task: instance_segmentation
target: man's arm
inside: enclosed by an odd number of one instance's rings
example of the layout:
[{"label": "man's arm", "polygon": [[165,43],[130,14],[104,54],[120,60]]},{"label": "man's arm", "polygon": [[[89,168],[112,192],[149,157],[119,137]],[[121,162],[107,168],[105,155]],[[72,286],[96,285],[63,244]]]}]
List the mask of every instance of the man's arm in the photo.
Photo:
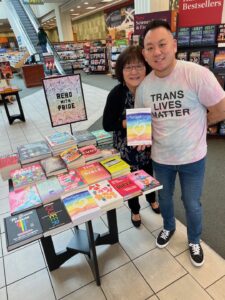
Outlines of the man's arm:
[{"label": "man's arm", "polygon": [[223,98],[220,102],[212,106],[207,107],[208,111],[209,111],[207,115],[207,119],[208,125],[216,124],[217,123],[223,120],[225,120],[225,98]]}]

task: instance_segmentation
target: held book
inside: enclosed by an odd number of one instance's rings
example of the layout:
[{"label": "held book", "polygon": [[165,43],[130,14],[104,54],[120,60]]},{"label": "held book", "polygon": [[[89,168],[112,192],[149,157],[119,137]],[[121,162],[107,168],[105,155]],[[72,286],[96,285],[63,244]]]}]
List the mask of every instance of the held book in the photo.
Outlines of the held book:
[{"label": "held book", "polygon": [[105,211],[120,207],[122,205],[123,201],[123,197],[110,185],[108,181],[107,182],[106,180],[101,182],[93,184],[88,186],[88,190],[93,197],[99,207]]},{"label": "held book", "polygon": [[27,187],[19,189],[20,190],[9,192],[9,200],[10,212],[12,215],[15,214],[37,207],[43,204],[35,186],[27,186]]},{"label": "held book", "polygon": [[127,146],[147,145],[151,145],[152,143],[152,138],[151,117],[151,109],[149,108],[136,108],[132,109],[127,109],[126,112],[127,134]]},{"label": "held book", "polygon": [[158,181],[143,170],[137,170],[139,171],[135,171],[127,175],[128,178],[130,179],[137,185],[141,188],[141,190],[149,193],[157,190],[162,189],[162,185]]},{"label": "held book", "polygon": [[115,189],[124,199],[125,200],[127,200],[140,195],[142,194],[142,192],[139,186],[126,176],[122,176],[122,177],[115,178],[111,180],[109,180],[109,182]]},{"label": "held book", "polygon": [[24,245],[40,238],[43,236],[43,231],[37,214],[36,210],[33,209],[15,216],[10,216],[4,219],[5,228],[6,236],[6,240],[7,250],[10,251],[14,249]]},{"label": "held book", "polygon": [[63,191],[63,189],[60,184],[57,178],[56,177],[52,177],[42,182],[36,184],[37,190],[39,194],[43,204],[45,204],[53,201],[59,199]]},{"label": "held book", "polygon": [[93,198],[90,193],[86,190],[85,191],[81,191],[75,194],[70,195],[65,197],[62,197],[62,200],[69,215],[74,225],[79,225],[92,219],[95,218],[99,217],[102,213],[100,207],[98,206]]},{"label": "held book", "polygon": [[16,170],[10,172],[10,175],[12,179],[14,189],[16,190],[21,188],[27,186],[34,184],[34,183],[42,181],[46,179],[45,175],[42,168],[41,168],[40,164],[36,163],[26,167]]},{"label": "held book", "polygon": [[63,231],[72,227],[72,222],[64,206],[64,205],[60,199],[57,200],[51,203],[46,204],[36,210],[42,227],[44,237],[58,233]]},{"label": "held book", "polygon": [[100,163],[96,162],[90,164],[77,168],[77,172],[83,179],[87,184],[91,184],[95,183],[99,181],[110,179],[111,177],[109,173]]}]

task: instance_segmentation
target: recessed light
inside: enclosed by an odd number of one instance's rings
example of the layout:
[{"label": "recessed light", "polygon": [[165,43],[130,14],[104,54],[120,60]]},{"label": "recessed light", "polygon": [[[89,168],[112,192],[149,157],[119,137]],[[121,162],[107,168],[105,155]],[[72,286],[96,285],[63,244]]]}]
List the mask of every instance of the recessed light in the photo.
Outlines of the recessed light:
[{"label": "recessed light", "polygon": [[77,13],[70,14],[73,16],[77,16],[81,14],[78,13]]},{"label": "recessed light", "polygon": [[85,6],[86,5],[90,4],[88,2],[84,2]]},{"label": "recessed light", "polygon": [[80,4],[78,7],[77,5],[77,8],[81,8]]},{"label": "recessed light", "polygon": [[71,12],[75,11],[73,10],[75,9],[70,9]]},{"label": "recessed light", "polygon": [[95,7],[88,7],[85,9],[91,10],[97,8]]},{"label": "recessed light", "polygon": [[112,2],[114,0],[103,0],[100,2]]}]

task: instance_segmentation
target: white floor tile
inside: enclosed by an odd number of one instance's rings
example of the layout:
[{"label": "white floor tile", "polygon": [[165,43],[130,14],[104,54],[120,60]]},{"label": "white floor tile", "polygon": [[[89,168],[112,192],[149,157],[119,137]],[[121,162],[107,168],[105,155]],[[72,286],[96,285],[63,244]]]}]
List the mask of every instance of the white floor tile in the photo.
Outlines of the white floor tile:
[{"label": "white floor tile", "polygon": [[83,300],[87,299],[96,300],[105,300],[105,297],[102,291],[101,287],[97,286],[95,282],[92,283],[78,290],[63,298],[63,300]]},{"label": "white floor tile", "polygon": [[7,300],[6,288],[4,287],[5,288],[1,288],[0,291],[0,299],[3,300]]},{"label": "white floor tile", "polygon": [[225,277],[222,278],[208,288],[207,291],[212,297],[215,300],[220,300],[225,299]]},{"label": "white floor tile", "polygon": [[0,288],[4,287],[6,285],[5,280],[4,268],[3,263],[3,258],[0,258]]}]

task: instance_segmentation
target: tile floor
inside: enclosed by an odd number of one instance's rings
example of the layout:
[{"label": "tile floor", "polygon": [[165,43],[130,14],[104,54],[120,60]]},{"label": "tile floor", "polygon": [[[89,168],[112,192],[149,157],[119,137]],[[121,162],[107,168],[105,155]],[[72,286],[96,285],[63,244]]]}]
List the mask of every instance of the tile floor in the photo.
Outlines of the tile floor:
[{"label": "tile floor", "polygon": [[[154,214],[142,196],[140,200],[141,204],[142,226],[138,229],[134,228],[130,221],[130,212],[126,205],[117,210],[117,214],[120,243],[110,246],[106,245],[97,247],[97,253],[101,278],[101,288],[96,285],[88,263],[84,255],[78,254],[69,260],[57,270],[49,273],[43,253],[40,242],[36,241],[30,244],[10,252],[6,250],[5,236],[3,218],[9,215],[9,209],[7,196],[8,192],[7,182],[0,181],[0,300],[29,300],[58,299],[73,300],[85,299],[99,300],[103,299],[130,300],[159,299],[163,300],[178,299],[204,300],[211,299],[221,300],[225,298],[225,261],[203,242],[202,243],[205,254],[205,264],[200,268],[196,268],[191,265],[188,254],[186,239],[186,228],[177,220],[177,230],[168,247],[161,250],[155,247],[155,237],[161,229],[162,221],[161,216]],[[42,139],[45,135],[57,130],[69,130],[69,126],[51,128],[43,90],[22,99],[26,122],[15,121],[10,127],[5,114],[4,107],[0,105],[0,153],[6,153],[16,150],[17,145]],[[83,84],[88,117],[88,121],[73,125],[73,129],[86,129],[101,116],[108,91]],[[53,237],[56,250],[61,251],[74,234],[71,229]],[[105,231],[107,227],[106,217],[104,216],[93,221],[94,231],[101,233]],[[15,103],[9,107],[12,113],[18,111]]]}]

